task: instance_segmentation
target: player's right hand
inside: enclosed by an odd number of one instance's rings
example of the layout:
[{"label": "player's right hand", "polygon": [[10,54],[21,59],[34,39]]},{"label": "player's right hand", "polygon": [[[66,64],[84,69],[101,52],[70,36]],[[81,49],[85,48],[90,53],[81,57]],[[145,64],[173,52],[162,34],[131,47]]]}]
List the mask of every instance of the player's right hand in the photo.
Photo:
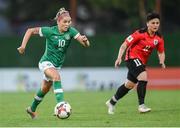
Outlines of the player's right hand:
[{"label": "player's right hand", "polygon": [[121,58],[118,58],[115,62],[115,68],[118,68],[121,63],[122,59],[121,61]]},{"label": "player's right hand", "polygon": [[23,54],[25,52],[25,48],[21,46],[18,48],[17,49],[20,54]]}]

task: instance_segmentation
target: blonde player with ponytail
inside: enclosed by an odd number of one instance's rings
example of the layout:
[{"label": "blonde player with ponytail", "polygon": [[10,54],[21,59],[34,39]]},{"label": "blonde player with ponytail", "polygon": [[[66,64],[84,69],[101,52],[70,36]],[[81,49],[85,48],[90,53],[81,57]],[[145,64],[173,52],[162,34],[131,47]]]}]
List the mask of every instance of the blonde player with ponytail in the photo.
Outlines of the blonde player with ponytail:
[{"label": "blonde player with ponytail", "polygon": [[66,53],[69,46],[71,42],[72,37],[85,47],[89,47],[90,45],[88,38],[84,35],[82,35],[73,27],[71,27],[71,17],[68,11],[63,8],[60,8],[56,15],[54,19],[58,22],[56,26],[48,27],[40,27],[28,28],[25,34],[20,47],[16,49],[19,51],[20,55],[21,54],[25,53],[26,46],[31,36],[39,34],[42,37],[46,38],[46,48],[44,53],[39,62],[39,68],[42,73],[43,73],[43,79],[41,87],[39,90],[36,94],[32,103],[31,106],[27,107],[26,111],[31,117],[33,119],[37,117],[36,110],[37,107],[44,97],[48,92],[50,89],[52,85],[54,87],[53,88],[55,96],[57,103],[58,103],[65,100],[64,99],[63,94],[64,94],[61,82],[61,79],[60,75],[59,70],[62,66],[64,62]]}]

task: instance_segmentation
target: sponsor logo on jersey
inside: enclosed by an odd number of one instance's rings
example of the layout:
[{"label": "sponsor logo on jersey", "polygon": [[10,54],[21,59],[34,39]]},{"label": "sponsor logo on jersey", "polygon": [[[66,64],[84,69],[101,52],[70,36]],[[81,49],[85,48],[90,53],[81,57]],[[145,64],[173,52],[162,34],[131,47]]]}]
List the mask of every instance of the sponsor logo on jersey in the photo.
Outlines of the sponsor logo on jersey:
[{"label": "sponsor logo on jersey", "polygon": [[154,45],[157,45],[158,44],[158,40],[155,39],[154,41]]},{"label": "sponsor logo on jersey", "polygon": [[65,37],[66,40],[69,40],[70,39],[70,35],[68,34],[66,34]]},{"label": "sponsor logo on jersey", "polygon": [[127,41],[130,42],[134,39],[133,38],[131,35],[127,37]]}]

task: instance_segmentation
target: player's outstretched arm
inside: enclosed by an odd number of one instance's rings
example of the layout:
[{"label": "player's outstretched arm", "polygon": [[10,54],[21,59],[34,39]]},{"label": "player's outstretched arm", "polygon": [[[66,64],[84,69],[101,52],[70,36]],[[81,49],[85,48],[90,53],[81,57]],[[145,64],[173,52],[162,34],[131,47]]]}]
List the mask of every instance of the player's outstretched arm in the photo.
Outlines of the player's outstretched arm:
[{"label": "player's outstretched arm", "polygon": [[121,46],[120,45],[118,56],[115,62],[115,68],[116,68],[121,64],[122,58],[123,55],[127,47],[127,42],[125,40]]},{"label": "player's outstretched arm", "polygon": [[158,52],[159,62],[162,68],[166,68],[165,61],[165,52],[159,53],[161,52]]},{"label": "player's outstretched arm", "polygon": [[38,34],[39,32],[39,27],[34,27],[36,28],[31,28],[27,29],[27,30],[23,38],[23,40],[20,47],[17,48],[18,52],[21,54],[23,54],[25,51],[26,46],[32,34]]},{"label": "player's outstretched arm", "polygon": [[90,45],[90,43],[88,39],[85,35],[79,35],[77,38],[78,42],[80,42],[80,44],[81,44],[85,47],[89,47]]}]

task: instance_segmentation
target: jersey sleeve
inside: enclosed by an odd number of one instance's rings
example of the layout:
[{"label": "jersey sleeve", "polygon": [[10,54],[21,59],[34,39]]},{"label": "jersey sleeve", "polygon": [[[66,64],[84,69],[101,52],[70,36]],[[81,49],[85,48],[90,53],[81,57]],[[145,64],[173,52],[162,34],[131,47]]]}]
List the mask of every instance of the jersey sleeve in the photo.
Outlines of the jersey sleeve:
[{"label": "jersey sleeve", "polygon": [[39,35],[42,37],[46,37],[50,36],[52,32],[51,33],[51,28],[49,27],[41,27],[39,30]]},{"label": "jersey sleeve", "polygon": [[79,31],[73,27],[70,27],[70,30],[69,30],[71,34],[71,36],[75,39],[80,35]]},{"label": "jersey sleeve", "polygon": [[141,36],[139,32],[137,31],[128,36],[125,40],[125,43],[126,41],[128,46],[131,45],[139,40],[140,40]]},{"label": "jersey sleeve", "polygon": [[161,53],[164,52],[165,48],[164,47],[164,39],[161,38],[159,41],[159,42],[157,46],[157,51]]}]

